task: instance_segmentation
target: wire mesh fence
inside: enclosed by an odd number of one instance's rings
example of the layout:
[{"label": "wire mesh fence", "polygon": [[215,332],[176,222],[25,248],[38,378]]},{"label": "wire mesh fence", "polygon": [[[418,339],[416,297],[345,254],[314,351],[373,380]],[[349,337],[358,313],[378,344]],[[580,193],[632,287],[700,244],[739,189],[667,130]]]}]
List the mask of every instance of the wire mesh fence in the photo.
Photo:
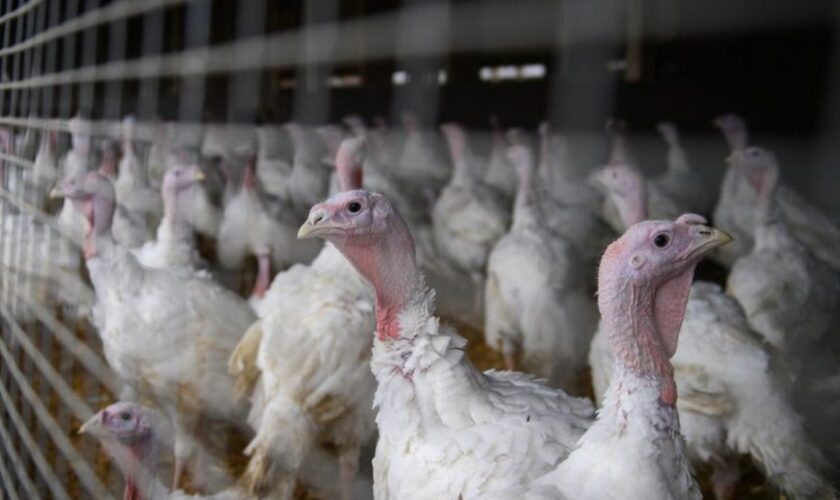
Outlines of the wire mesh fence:
[{"label": "wire mesh fence", "polygon": [[[73,168],[69,159],[76,146],[85,150],[81,170],[99,169],[109,149],[121,141],[131,126],[133,144],[153,188],[160,189],[162,157],[174,151],[204,158],[221,156],[217,147],[235,149],[236,136],[253,133],[255,123],[279,123],[292,118],[308,124],[335,123],[358,110],[396,120],[409,108],[426,125],[450,119],[459,113],[485,121],[488,108],[516,117],[513,124],[535,127],[544,117],[599,129],[624,93],[644,104],[659,96],[647,82],[669,72],[668,52],[649,47],[679,34],[687,39],[738,32],[757,33],[774,29],[805,30],[831,9],[827,2],[812,2],[790,14],[787,8],[752,9],[746,16],[726,11],[715,17],[690,9],[683,24],[667,21],[690,3],[634,0],[570,1],[325,0],[0,0],[0,499],[71,498],[115,498],[124,487],[121,474],[100,446],[75,431],[99,409],[119,399],[125,388],[103,358],[103,348],[95,327],[95,296],[83,257],[86,251],[80,228],[68,222],[72,202],[51,197],[52,190]],[[704,92],[677,80],[670,101],[691,121],[707,125],[709,109],[697,104]],[[824,118],[819,107],[778,103],[827,122],[820,144],[832,145],[835,117]],[[729,102],[749,101],[750,89],[719,85],[721,94],[733,92]],[[653,113],[630,106],[628,110],[654,122]],[[826,100],[833,100],[837,86],[829,87]],[[821,193],[831,190],[829,183],[814,188]],[[519,84],[516,93],[502,84]]]}]

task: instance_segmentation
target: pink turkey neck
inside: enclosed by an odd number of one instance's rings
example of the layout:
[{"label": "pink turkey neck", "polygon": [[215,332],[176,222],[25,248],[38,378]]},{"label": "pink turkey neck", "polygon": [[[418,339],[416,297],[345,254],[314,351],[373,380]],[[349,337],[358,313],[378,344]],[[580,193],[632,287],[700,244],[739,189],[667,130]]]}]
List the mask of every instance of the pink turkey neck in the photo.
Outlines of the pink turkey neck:
[{"label": "pink turkey neck", "polygon": [[117,442],[106,442],[119,466],[124,475],[125,483],[123,500],[144,500],[144,489],[142,485],[148,485],[155,481],[155,470],[157,466],[157,457],[158,453],[156,441],[150,432],[134,440],[128,445]]},{"label": "pink turkey neck", "polygon": [[340,189],[346,191],[361,189],[363,181],[363,166],[356,162],[352,154],[340,147],[336,160],[336,171],[338,178]]},{"label": "pink turkey neck", "polygon": [[375,291],[377,330],[377,336],[380,341],[400,339],[399,315],[409,301],[420,279],[419,273],[416,266],[414,242],[405,224],[399,216],[392,218],[391,228],[382,234],[368,237],[360,243],[347,242],[335,245],[372,285]]},{"label": "pink turkey neck", "polygon": [[[635,282],[610,279],[603,274],[599,276],[598,304],[601,313],[604,330],[607,334],[618,364],[625,370],[638,376],[654,378],[660,382],[660,398],[664,404],[672,405],[676,403],[677,393],[670,359],[676,350],[678,335],[683,319],[693,276],[693,265],[681,273],[655,288],[649,285],[645,286]],[[619,249],[611,246],[605,254],[605,258]]]},{"label": "pink turkey neck", "polygon": [[619,199],[615,195],[612,200],[616,201],[615,205],[619,212],[619,214],[626,229],[640,222],[647,220],[648,216],[647,208],[648,202],[645,181],[641,179],[637,192],[626,198]]},{"label": "pink turkey neck", "polygon": [[100,196],[93,196],[87,199],[74,201],[74,203],[88,220],[89,226],[85,239],[84,248],[84,255],[87,260],[96,256],[98,251],[97,242],[103,241],[111,239],[111,229],[115,207],[115,203],[113,199]]}]

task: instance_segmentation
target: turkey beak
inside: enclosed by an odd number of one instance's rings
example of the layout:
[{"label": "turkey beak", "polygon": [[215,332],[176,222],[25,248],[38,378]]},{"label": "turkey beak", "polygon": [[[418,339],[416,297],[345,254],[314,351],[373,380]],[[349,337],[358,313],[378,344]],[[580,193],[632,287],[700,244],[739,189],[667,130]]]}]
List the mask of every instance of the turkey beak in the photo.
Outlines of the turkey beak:
[{"label": "turkey beak", "polygon": [[699,225],[692,228],[693,236],[693,242],[688,252],[690,256],[696,256],[704,254],[713,249],[731,242],[734,238],[728,233],[719,229],[705,225]]},{"label": "turkey beak", "polygon": [[195,172],[194,176],[194,180],[197,182],[203,182],[206,178],[204,172],[199,169]]},{"label": "turkey beak", "polygon": [[65,193],[63,191],[60,186],[57,186],[51,190],[49,194],[49,198],[53,199],[65,197]]},{"label": "turkey beak", "polygon": [[336,229],[338,226],[330,221],[330,213],[324,209],[313,209],[310,214],[306,222],[300,228],[297,235],[297,239],[309,239],[324,236],[329,233],[331,229]]},{"label": "turkey beak", "polygon": [[88,434],[96,436],[103,433],[101,412],[94,415],[81,426],[78,430],[78,434]]}]

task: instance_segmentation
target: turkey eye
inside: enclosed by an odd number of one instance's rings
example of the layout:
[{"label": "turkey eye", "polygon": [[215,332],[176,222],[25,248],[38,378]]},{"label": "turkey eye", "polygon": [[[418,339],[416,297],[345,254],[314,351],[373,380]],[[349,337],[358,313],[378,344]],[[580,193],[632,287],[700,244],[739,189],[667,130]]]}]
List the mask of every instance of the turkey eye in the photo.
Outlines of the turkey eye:
[{"label": "turkey eye", "polygon": [[129,413],[125,412],[124,412],[120,414],[120,418],[124,421],[126,421],[130,420],[131,416]]},{"label": "turkey eye", "polygon": [[661,234],[656,235],[654,239],[654,243],[656,247],[662,248],[668,245],[670,239],[668,235],[663,233],[659,233]]},{"label": "turkey eye", "polygon": [[348,204],[348,211],[351,213],[357,213],[361,210],[361,206],[360,203],[356,202],[352,202]]}]

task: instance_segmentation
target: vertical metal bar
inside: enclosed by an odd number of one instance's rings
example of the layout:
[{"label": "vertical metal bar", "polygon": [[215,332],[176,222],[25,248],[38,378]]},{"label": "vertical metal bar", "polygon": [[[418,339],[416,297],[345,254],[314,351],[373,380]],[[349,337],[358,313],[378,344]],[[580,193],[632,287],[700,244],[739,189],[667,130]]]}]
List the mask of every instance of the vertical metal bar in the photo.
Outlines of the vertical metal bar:
[{"label": "vertical metal bar", "polygon": [[[109,50],[108,61],[117,61],[125,59],[126,49],[126,41],[127,21],[124,17],[120,19],[109,23],[108,40]],[[105,95],[104,116],[107,119],[120,119],[122,115],[122,94],[123,80],[111,80],[106,85]]]},{"label": "vertical metal bar", "polygon": [[[98,24],[85,30],[83,35],[81,67],[90,67],[96,65],[97,51]],[[93,118],[95,105],[95,82],[79,83],[79,109],[89,118]],[[98,13],[99,0],[86,0],[85,7],[86,12]]]},{"label": "vertical metal bar", "polygon": [[[74,66],[75,55],[77,40],[77,34],[73,33],[62,38],[62,70],[71,70]],[[73,103],[74,84],[66,84],[61,87],[59,103],[59,116],[63,118],[69,118],[74,114]],[[79,0],[67,0],[65,6],[64,20],[68,20],[78,16]]]},{"label": "vertical metal bar", "polygon": [[[327,85],[327,79],[332,72],[333,62],[326,58],[320,58],[323,62],[312,62],[320,59],[312,56],[317,52],[330,51],[334,52],[337,32],[335,24],[338,14],[338,2],[334,0],[305,0],[303,7],[303,25],[300,29],[303,33],[303,43],[298,48],[297,84],[294,96],[294,115],[297,120],[311,123],[322,124],[328,122],[330,103],[330,89]],[[313,35],[317,24],[319,36],[316,43]]]},{"label": "vertical metal bar", "polygon": [[[447,0],[404,0],[402,9],[398,18],[396,31],[397,35],[395,56],[397,69],[407,72],[411,76],[408,84],[394,89],[392,110],[394,120],[398,119],[402,112],[410,110],[417,114],[422,124],[437,123],[440,88],[438,84],[438,73],[441,68],[441,60],[449,43],[449,4]],[[413,54],[417,52],[436,55],[418,59]]]},{"label": "vertical metal bar", "polygon": [[[142,46],[142,56],[148,56],[162,53],[164,36],[163,30],[165,19],[165,13],[161,8],[148,12],[143,19]],[[159,75],[141,80],[138,95],[138,119],[152,120],[157,118],[159,100],[160,84],[161,80]],[[160,70],[159,62],[156,69]]]},{"label": "vertical metal bar", "polygon": [[[207,46],[210,39],[210,26],[212,10],[212,0],[197,0],[187,5],[185,20],[185,49]],[[200,122],[203,117],[203,109],[205,98],[206,82],[204,74],[189,76],[182,79],[179,97],[179,120],[189,122]],[[202,69],[206,67],[206,61],[202,56],[192,63]]]},{"label": "vertical metal bar", "polygon": [[[261,89],[262,70],[257,70],[242,72],[235,72],[232,76],[232,83],[228,100],[228,120],[236,122],[252,122],[256,115]],[[260,37],[264,34],[266,2],[265,0],[253,0],[238,5],[237,27],[236,32],[238,40],[255,37]],[[265,48],[261,42],[258,49],[262,58]]]}]

